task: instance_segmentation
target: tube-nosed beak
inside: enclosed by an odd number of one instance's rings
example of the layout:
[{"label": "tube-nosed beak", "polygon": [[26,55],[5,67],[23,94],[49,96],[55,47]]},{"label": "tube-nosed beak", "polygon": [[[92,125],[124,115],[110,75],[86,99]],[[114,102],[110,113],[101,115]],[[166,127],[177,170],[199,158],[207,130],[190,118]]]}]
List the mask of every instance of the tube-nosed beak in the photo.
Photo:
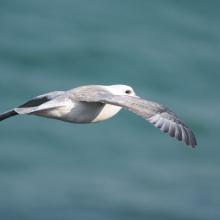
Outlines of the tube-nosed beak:
[{"label": "tube-nosed beak", "polygon": [[135,94],[136,99],[137,98],[141,98],[140,97]]}]

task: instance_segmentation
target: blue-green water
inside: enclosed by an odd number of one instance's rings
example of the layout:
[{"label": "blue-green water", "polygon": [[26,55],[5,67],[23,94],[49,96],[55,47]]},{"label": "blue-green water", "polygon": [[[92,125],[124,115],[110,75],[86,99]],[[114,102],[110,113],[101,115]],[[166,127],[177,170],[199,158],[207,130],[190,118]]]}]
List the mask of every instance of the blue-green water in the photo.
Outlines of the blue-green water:
[{"label": "blue-green water", "polygon": [[0,8],[0,113],[14,108],[33,97],[50,91],[65,90],[84,85],[104,85],[121,84],[130,85],[141,98],[161,103],[179,115],[192,130],[197,138],[198,146],[193,150],[158,130],[142,118],[126,110],[122,110],[119,114],[108,120],[97,124],[82,125],[74,124],[32,116],[16,116],[0,123],[0,220],[67,220],[71,219],[84,220],[143,220],[147,219],[152,220],[209,220],[220,219],[220,116],[219,88],[220,82],[220,1],[170,1],[136,1],[96,0],[90,1],[78,0],[50,1],[46,0],[30,1],[1,0]]}]

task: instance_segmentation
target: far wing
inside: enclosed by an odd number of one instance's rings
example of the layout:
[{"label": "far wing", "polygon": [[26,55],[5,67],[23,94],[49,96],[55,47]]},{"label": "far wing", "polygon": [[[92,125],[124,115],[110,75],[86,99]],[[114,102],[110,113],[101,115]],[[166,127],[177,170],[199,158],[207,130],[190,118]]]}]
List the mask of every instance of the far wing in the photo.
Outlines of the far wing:
[{"label": "far wing", "polygon": [[[38,96],[23,104],[17,108],[16,108],[13,110],[19,114],[29,114],[33,112],[39,111],[42,104],[46,104],[47,102],[49,105],[49,102],[65,93],[66,92],[60,91],[57,91],[53,92]],[[51,105],[50,108],[59,107],[57,106]]]},{"label": "far wing", "polygon": [[50,100],[59,96],[65,92],[63,91],[56,91],[54,92],[53,92],[41,95],[34,98],[23,104],[18,107],[19,108],[34,107],[38,106],[46,102],[50,101]]},{"label": "far wing", "polygon": [[110,94],[102,90],[98,90],[93,92],[87,93],[83,93],[75,95],[71,98],[78,101],[95,102],[109,103],[108,104],[119,106],[134,112],[144,118],[156,127],[165,133],[168,133],[171,137],[175,137],[177,140],[182,141],[188,146],[193,148],[197,145],[195,137],[191,130],[188,127],[180,118],[171,111],[162,105],[157,103],[129,96],[123,95],[125,96],[119,96]]},{"label": "far wing", "polygon": [[19,114],[23,114],[30,113],[34,107],[36,107],[53,99],[63,94],[65,92],[61,91],[55,91],[57,92],[53,92],[38,96],[25,103],[21,105],[17,108],[11,110],[0,114],[0,121],[4,120],[11,117]]}]

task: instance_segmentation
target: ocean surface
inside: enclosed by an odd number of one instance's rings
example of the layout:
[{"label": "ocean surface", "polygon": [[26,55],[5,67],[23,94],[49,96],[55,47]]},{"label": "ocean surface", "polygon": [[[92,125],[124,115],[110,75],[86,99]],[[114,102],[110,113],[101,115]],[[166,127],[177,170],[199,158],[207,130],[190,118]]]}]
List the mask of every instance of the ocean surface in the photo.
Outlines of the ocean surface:
[{"label": "ocean surface", "polygon": [[145,99],[163,104],[182,118],[195,134],[198,144],[194,150],[161,132],[141,117],[124,109],[112,118],[100,123],[81,125],[27,115],[20,115],[0,122],[0,220],[164,220],[220,220],[220,214],[220,38],[220,1],[187,0],[183,1],[165,0],[132,1],[104,0],[67,0],[59,1],[40,0],[36,1],[24,0],[0,0],[0,112],[4,112],[20,105],[34,97],[52,91],[63,91],[85,85],[104,85],[123,84],[132,86],[137,95]]}]

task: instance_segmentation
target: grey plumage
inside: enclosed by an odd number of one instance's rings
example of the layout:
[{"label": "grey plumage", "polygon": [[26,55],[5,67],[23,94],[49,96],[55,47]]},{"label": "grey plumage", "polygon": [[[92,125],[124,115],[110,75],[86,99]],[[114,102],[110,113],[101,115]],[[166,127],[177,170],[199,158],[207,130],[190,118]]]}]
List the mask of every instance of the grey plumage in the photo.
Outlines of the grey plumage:
[{"label": "grey plumage", "polygon": [[[125,88],[132,88],[125,86],[115,85],[117,86],[86,86],[73,89],[63,93],[62,91],[49,93],[39,96],[10,111],[0,115],[0,121],[17,114],[33,114],[45,117],[53,118],[74,123],[90,123],[105,120],[116,114],[121,109],[117,107],[121,107],[127,109],[141,116],[165,133],[168,133],[171,137],[175,137],[177,140],[182,141],[188,146],[193,148],[197,145],[195,137],[193,133],[180,118],[167,108],[160,104],[138,98],[133,91],[130,95],[123,92]],[[86,119],[79,119],[83,113]],[[109,110],[109,115],[106,116]],[[113,108],[110,106],[116,106]],[[110,113],[110,107],[112,112]],[[105,105],[107,109],[106,112]],[[91,109],[91,112],[88,110]]]},{"label": "grey plumage", "polygon": [[175,135],[175,122],[174,124],[171,120],[170,125],[170,126],[168,134],[172,137],[176,136]]},{"label": "grey plumage", "polygon": [[182,131],[180,125],[176,124],[174,125],[176,126],[175,135],[176,139],[180,141],[182,140]]},{"label": "grey plumage", "polygon": [[161,129],[164,123],[165,119],[161,117],[160,118],[156,123],[155,126],[156,127],[159,129]]},{"label": "grey plumage", "polygon": [[60,91],[54,91],[56,92],[52,92],[38,96],[19,106],[18,108],[34,107],[38,106],[55,98],[59,96],[64,93],[66,92]]},{"label": "grey plumage", "polygon": [[14,109],[3,113],[0,116],[0,121],[4,120],[8,118],[16,115],[21,114],[23,108],[23,111],[27,112],[28,109],[32,109],[32,107],[35,107],[40,105],[51,100],[56,97],[57,97],[65,92],[61,91],[55,91],[57,92],[53,92],[41,95],[36,97],[21,105],[17,108],[15,109],[20,109],[20,111],[15,111]]},{"label": "grey plumage", "polygon": [[[195,137],[192,132],[180,118],[171,111],[162,105],[157,103],[144,100],[129,96],[117,96],[110,94],[105,91],[93,91],[88,94],[82,93],[77,94],[76,96],[72,96],[72,98],[79,101],[94,102],[101,102],[119,106],[132,111],[137,114],[141,116],[165,133],[168,133],[171,137],[175,136],[177,140],[182,141],[188,146],[194,148],[197,144]],[[176,128],[174,127],[176,123]]]}]

